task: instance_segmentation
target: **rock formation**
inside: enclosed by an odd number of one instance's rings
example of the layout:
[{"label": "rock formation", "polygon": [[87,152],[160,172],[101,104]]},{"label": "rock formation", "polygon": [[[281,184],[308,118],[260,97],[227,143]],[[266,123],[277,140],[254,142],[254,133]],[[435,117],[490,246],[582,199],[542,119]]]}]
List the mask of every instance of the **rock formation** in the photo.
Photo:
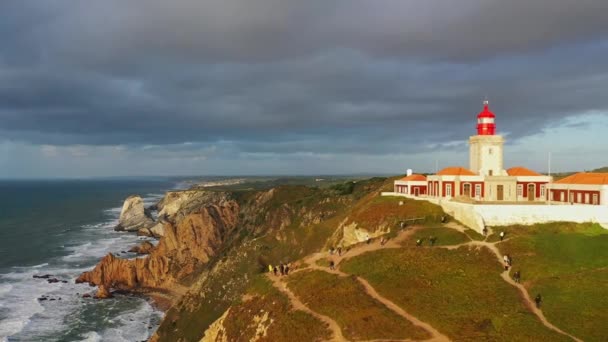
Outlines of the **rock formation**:
[{"label": "rock formation", "polygon": [[131,290],[144,288],[169,289],[178,280],[190,274],[199,266],[206,263],[220,248],[225,239],[236,226],[238,219],[239,205],[225,193],[211,193],[204,197],[209,201],[174,223],[165,223],[164,235],[148,257],[133,259],[121,259],[111,254],[106,255],[96,266],[93,270],[82,274],[77,278],[76,283],[85,282],[95,286],[103,285],[109,288]]},{"label": "rock formation", "polygon": [[100,285],[95,296],[96,299],[104,299],[111,298],[113,297],[109,290],[104,285]]},{"label": "rock formation", "polygon": [[121,231],[130,231],[135,232],[142,228],[145,228],[153,225],[153,219],[145,212],[143,200],[139,195],[132,195],[125,200],[121,212],[119,219],[119,223],[114,230]]},{"label": "rock formation", "polygon": [[154,248],[154,245],[148,241],[145,241],[140,244],[130,249],[129,252],[137,253],[138,254],[143,255],[150,254]]}]

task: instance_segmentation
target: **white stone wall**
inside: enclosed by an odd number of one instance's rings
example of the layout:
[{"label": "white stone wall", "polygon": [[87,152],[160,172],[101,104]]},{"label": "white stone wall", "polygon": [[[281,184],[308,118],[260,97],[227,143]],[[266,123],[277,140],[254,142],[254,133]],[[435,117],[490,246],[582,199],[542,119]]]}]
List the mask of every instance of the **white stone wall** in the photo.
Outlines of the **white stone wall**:
[{"label": "white stone wall", "polygon": [[[608,205],[516,205],[512,204],[500,205],[476,205],[432,198],[403,195],[403,197],[419,200],[426,200],[432,203],[440,205],[444,211],[468,227],[477,231],[481,232],[484,226],[506,226],[520,224],[529,225],[538,223],[557,222],[575,222],[580,223],[589,222],[598,223],[608,230]],[[382,193],[383,196],[392,195],[396,195],[393,193]]]}]

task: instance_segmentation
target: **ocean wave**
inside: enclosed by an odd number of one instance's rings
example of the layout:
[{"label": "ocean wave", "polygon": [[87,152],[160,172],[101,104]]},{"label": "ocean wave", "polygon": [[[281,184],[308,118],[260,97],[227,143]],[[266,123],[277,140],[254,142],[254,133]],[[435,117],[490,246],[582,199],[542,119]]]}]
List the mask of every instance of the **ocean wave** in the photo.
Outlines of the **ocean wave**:
[{"label": "ocean wave", "polygon": [[[87,284],[74,284],[75,278],[81,273],[91,269],[100,258],[111,252],[117,253],[126,257],[132,255],[120,253],[143,240],[132,233],[116,232],[112,229],[117,225],[121,208],[111,208],[103,211],[111,218],[99,223],[83,225],[80,230],[74,230],[71,239],[66,241],[62,247],[68,254],[35,266],[16,266],[11,269],[15,271],[0,275],[0,341],[7,341],[9,337],[13,336],[20,340],[40,340],[40,336],[48,336],[66,329],[65,322],[66,317],[77,315],[84,305],[105,305],[100,302],[90,301],[83,302],[81,295],[93,291]],[[100,331],[91,331],[80,336],[86,341],[130,341],[147,339],[153,330],[148,327],[156,327],[163,315],[142,298],[136,308],[111,318],[114,327]],[[49,283],[44,279],[33,278],[33,275],[49,274],[68,282]],[[149,193],[143,201],[155,204],[162,195]],[[39,301],[43,296],[47,296],[48,300]]]}]

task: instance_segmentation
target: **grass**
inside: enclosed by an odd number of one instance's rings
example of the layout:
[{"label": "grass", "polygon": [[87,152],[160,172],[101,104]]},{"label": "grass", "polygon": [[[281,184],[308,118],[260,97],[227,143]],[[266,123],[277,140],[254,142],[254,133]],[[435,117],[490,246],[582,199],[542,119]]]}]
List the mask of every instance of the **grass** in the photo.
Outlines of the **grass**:
[{"label": "grass", "polygon": [[[232,306],[223,324],[226,330],[226,337],[228,341],[248,341],[252,340],[265,341],[291,341],[302,342],[328,340],[331,335],[325,324],[306,312],[293,310],[287,297],[273,287],[265,277],[260,275],[254,279],[248,292],[251,297],[237,305]],[[265,333],[260,332],[265,328]]]},{"label": "grass", "polygon": [[350,213],[348,223],[352,222],[356,222],[360,227],[374,231],[380,228],[399,228],[399,222],[403,220],[424,217],[423,223],[438,223],[444,213],[440,207],[429,202],[412,200],[403,197],[389,196],[379,196],[376,194],[371,194],[356,205]]},{"label": "grass", "polygon": [[289,277],[288,286],[301,300],[313,310],[334,319],[340,327],[345,337],[352,340],[387,339],[424,339],[429,337],[428,333],[395,313],[367,294],[363,286],[353,277],[342,277],[321,271],[311,271],[298,273]]},{"label": "grass", "polygon": [[605,324],[606,312],[608,305],[608,232],[597,225],[569,223],[554,223],[522,227],[514,227],[504,228],[510,240],[497,244],[502,252],[512,255],[514,270],[521,270],[523,284],[533,297],[539,292],[543,297],[542,309],[547,318],[554,324],[580,338],[591,341],[608,340],[608,325]]},{"label": "grass", "polygon": [[347,261],[340,267],[343,271],[363,277],[381,294],[420,319],[429,323],[454,340],[519,341],[536,341],[541,340],[560,341],[569,339],[546,328],[525,306],[518,291],[499,277],[501,266],[494,255],[486,249],[479,249],[464,247],[452,250],[437,248],[426,248],[407,247],[396,250],[382,250],[361,255]]},{"label": "grass", "polygon": [[424,239],[424,246],[430,245],[429,238],[433,235],[436,239],[435,246],[454,245],[465,243],[470,241],[469,237],[463,233],[453,229],[441,227],[439,228],[424,228],[417,231],[407,240],[406,239],[405,244],[413,245],[419,239]]}]

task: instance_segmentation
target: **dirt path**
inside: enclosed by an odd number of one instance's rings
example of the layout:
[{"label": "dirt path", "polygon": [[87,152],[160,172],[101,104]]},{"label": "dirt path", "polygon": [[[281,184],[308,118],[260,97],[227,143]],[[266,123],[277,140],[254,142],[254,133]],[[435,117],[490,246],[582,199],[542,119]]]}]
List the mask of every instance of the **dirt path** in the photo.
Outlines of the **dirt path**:
[{"label": "dirt path", "polygon": [[[501,277],[508,283],[518,289],[526,303],[526,305],[539,319],[546,327],[561,334],[569,337],[576,341],[581,341],[581,340],[570,334],[563,331],[549,322],[540,309],[536,307],[535,302],[530,297],[528,292],[524,286],[514,281],[509,275],[509,271],[506,270],[501,273]],[[487,237],[485,241],[471,241],[457,245],[447,246],[436,246],[440,248],[451,249],[455,249],[465,245],[474,246],[485,247],[494,253],[501,265],[503,264],[503,256],[500,251],[495,245],[501,241],[491,243],[486,241]],[[465,228],[458,224],[452,222],[443,226],[463,232]],[[488,235],[488,237],[491,235],[491,231]],[[508,239],[503,240],[507,241]]]},{"label": "dirt path", "polygon": [[[549,322],[546,318],[543,313],[540,309],[536,307],[535,303],[530,297],[528,292],[523,285],[515,282],[509,275],[509,271],[506,270],[501,273],[501,277],[508,283],[518,289],[522,295],[528,307],[540,320],[546,327],[555,331],[561,334],[569,337],[576,341],[582,341],[574,336],[563,331]],[[483,241],[475,241],[471,244],[474,245],[483,246],[491,250],[496,256],[498,260],[501,265],[503,262],[503,257],[500,251],[495,245],[497,243],[491,243]]]},{"label": "dirt path", "polygon": [[[400,243],[410,236],[421,227],[413,227],[399,233],[398,236],[381,245],[379,239],[375,239],[375,241],[369,244],[358,245],[340,256],[336,255],[331,255],[327,252],[318,252],[307,257],[302,261],[307,265],[290,273],[295,273],[307,270],[317,270],[344,277],[350,276],[350,274],[345,273],[337,269],[330,269],[329,267],[318,265],[316,261],[326,258],[334,260],[336,267],[341,261],[366,253],[386,248],[402,248]],[[429,324],[422,321],[410,314],[394,303],[381,295],[363,278],[357,277],[355,278],[362,284],[365,289],[367,294],[378,301],[397,314],[409,321],[413,324],[427,331],[432,337],[427,341],[451,341],[448,337],[442,334],[436,329]],[[278,277],[270,277],[275,284],[282,284]],[[313,315],[320,318],[325,316],[314,313]],[[326,318],[335,323],[331,318],[327,317]],[[290,298],[292,296],[297,300],[292,292]],[[371,340],[380,342],[385,340]],[[313,312],[307,308],[308,312]]]},{"label": "dirt path", "polygon": [[420,320],[414,316],[408,313],[400,307],[389,300],[385,298],[378,294],[374,288],[363,278],[357,277],[357,279],[364,287],[369,295],[379,301],[394,312],[398,314],[412,323],[417,326],[418,326],[427,331],[431,334],[431,338],[427,341],[451,341],[448,337],[442,334],[431,325]]},{"label": "dirt path", "polygon": [[279,277],[268,274],[268,278],[271,280],[274,287],[286,295],[294,309],[303,311],[315,317],[328,325],[328,327],[332,333],[332,339],[329,341],[340,341],[338,342],[346,341],[338,324],[334,320],[327,316],[318,313],[314,311],[309,308],[296,297],[287,287],[285,283],[281,281]]}]

